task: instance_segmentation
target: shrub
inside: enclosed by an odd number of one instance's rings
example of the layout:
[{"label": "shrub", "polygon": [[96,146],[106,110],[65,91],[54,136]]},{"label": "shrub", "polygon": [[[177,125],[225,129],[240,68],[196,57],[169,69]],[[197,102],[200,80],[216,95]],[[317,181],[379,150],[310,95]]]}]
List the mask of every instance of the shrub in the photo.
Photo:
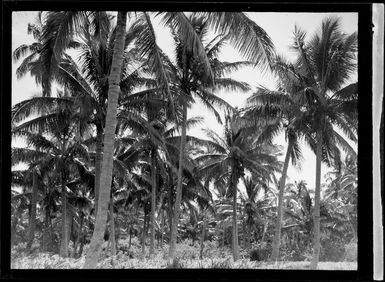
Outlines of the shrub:
[{"label": "shrub", "polygon": [[175,268],[173,269],[177,268],[176,269],[184,268],[184,264],[181,262],[180,258],[176,257],[172,262],[171,264],[167,264],[166,268]]},{"label": "shrub", "polygon": [[344,260],[349,262],[353,262],[357,261],[357,242],[353,242],[353,241],[351,242],[345,246],[345,249]]},{"label": "shrub", "polygon": [[270,250],[269,249],[265,247],[266,248],[256,249],[252,249],[250,252],[250,260],[253,261],[264,261],[268,260],[270,252]]},{"label": "shrub", "polygon": [[209,268],[214,268],[227,269],[232,268],[232,260],[229,258],[225,260],[214,261],[213,259],[211,262],[211,266],[210,264]]},{"label": "shrub", "polygon": [[321,249],[320,257],[320,261],[334,261],[332,262],[342,261],[343,259],[344,253],[344,249],[342,245],[338,243],[332,243],[331,241],[327,241],[327,243],[322,245],[324,246]]}]

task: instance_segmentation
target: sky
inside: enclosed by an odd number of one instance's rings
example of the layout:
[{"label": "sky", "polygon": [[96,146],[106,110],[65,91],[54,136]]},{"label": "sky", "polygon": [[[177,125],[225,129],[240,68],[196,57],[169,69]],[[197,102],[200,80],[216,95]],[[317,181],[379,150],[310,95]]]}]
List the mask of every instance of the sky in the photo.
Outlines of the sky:
[{"label": "sky", "polygon": [[[294,55],[289,48],[292,41],[294,26],[297,25],[307,32],[309,40],[320,27],[322,21],[325,17],[336,16],[341,19],[341,30],[346,33],[352,33],[358,30],[358,13],[282,13],[262,12],[260,13],[247,13],[248,16],[267,32],[276,48],[277,53],[283,55],[289,59],[293,59]],[[296,168],[290,165],[288,171],[288,178],[287,183],[296,181],[305,180],[312,191],[315,184],[315,156],[313,152],[303,144],[302,148],[304,158],[301,164],[301,168]],[[14,12],[12,19],[12,51],[22,44],[29,44],[34,41],[32,35],[27,35],[27,25],[34,22],[37,12]],[[39,93],[39,88],[35,83],[33,78],[28,75],[21,79],[17,80],[15,75],[16,69],[20,64],[21,60],[18,62],[14,62],[12,70],[12,105],[17,103]],[[231,77],[238,80],[246,82],[252,86],[262,85],[271,89],[275,88],[276,82],[272,76],[267,73],[263,74],[256,68],[247,67],[233,74]],[[223,132],[221,126],[216,120],[215,117],[198,103],[197,103],[189,110],[188,117],[199,116],[205,117],[205,123],[187,132],[201,138],[206,138],[201,129],[210,128],[219,133]],[[168,32],[159,25],[159,19],[155,18],[153,21],[155,31],[157,35],[157,43],[168,55],[171,51],[172,41]],[[246,93],[222,92],[217,94],[232,106],[243,107],[247,98],[253,93]],[[226,46],[220,55],[220,60],[225,61],[240,61],[245,60],[230,46]],[[283,153],[279,160],[283,161],[287,145],[282,134],[273,141],[278,145],[283,146]],[[331,171],[324,165],[322,165],[322,176]],[[352,81],[356,81],[357,76],[353,76]],[[320,179],[325,181],[325,176]],[[19,144],[11,144],[15,147]]]}]

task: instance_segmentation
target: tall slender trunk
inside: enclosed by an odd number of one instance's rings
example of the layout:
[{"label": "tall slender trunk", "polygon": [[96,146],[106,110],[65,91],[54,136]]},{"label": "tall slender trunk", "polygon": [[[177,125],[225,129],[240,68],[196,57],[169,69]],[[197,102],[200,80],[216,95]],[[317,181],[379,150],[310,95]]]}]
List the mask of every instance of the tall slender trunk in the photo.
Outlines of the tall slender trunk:
[{"label": "tall slender trunk", "polygon": [[84,215],[85,214],[81,213],[79,221],[79,228],[77,234],[76,241],[75,239],[74,245],[72,257],[75,258],[77,257],[77,251],[80,239],[83,237],[82,234],[83,236],[82,232],[84,220]]},{"label": "tall slender trunk", "polygon": [[46,209],[44,217],[43,232],[41,239],[41,243],[42,249],[44,252],[48,250],[50,240],[49,235],[49,220],[47,214],[48,214],[47,209]]},{"label": "tall slender trunk", "polygon": [[95,181],[94,194],[95,196],[94,201],[95,201],[94,206],[94,210],[95,220],[97,216],[97,214],[99,197],[100,185],[101,168],[103,157],[102,152],[103,154],[103,129],[101,128],[97,128],[96,146],[95,167]]},{"label": "tall slender trunk", "polygon": [[246,247],[246,234],[245,230],[246,226],[245,228],[245,224],[246,223],[242,222],[242,232],[243,236],[241,241],[241,245],[243,248],[244,250]]},{"label": "tall slender trunk", "polygon": [[322,149],[322,140],[323,142],[322,130],[318,130],[317,133],[316,161],[316,175],[315,194],[313,220],[314,221],[313,228],[314,235],[313,240],[313,255],[310,267],[312,269],[316,269],[319,261],[320,247],[320,201],[321,179],[321,171]]},{"label": "tall slender trunk", "polygon": [[113,199],[113,195],[111,194],[109,209],[110,215],[110,238],[111,246],[112,264],[114,268],[115,266],[116,246],[115,235],[115,224],[113,208],[114,203]]},{"label": "tall slender trunk", "polygon": [[222,244],[223,248],[225,246],[225,242],[226,228],[225,224],[223,224],[223,233]]},{"label": "tall slender trunk", "polygon": [[[168,185],[169,189],[168,190],[169,194],[168,203],[168,210],[167,208],[169,227],[169,245],[171,241],[172,225],[173,219],[172,221],[173,215],[173,196],[172,181],[168,180]],[[172,173],[170,169],[169,170],[169,175],[168,179],[172,179]]]},{"label": "tall slender trunk", "polygon": [[237,218],[237,179],[235,179],[235,177],[233,173],[232,172],[230,185],[233,185],[232,189],[233,191],[233,230],[232,234],[233,256],[234,261],[235,261],[239,259],[239,248],[238,237]]},{"label": "tall slender trunk", "polygon": [[292,150],[293,145],[292,141],[289,140],[288,147],[286,153],[284,165],[279,185],[278,204],[278,213],[276,222],[275,227],[275,233],[273,241],[273,247],[272,256],[271,260],[275,262],[279,259],[279,250],[280,246],[281,230],[282,221],[283,203],[284,189],[285,187],[287,172],[289,164],[290,158],[290,154]]},{"label": "tall slender trunk", "polygon": [[142,234],[142,256],[146,255],[145,254],[145,245],[146,239],[147,227],[146,229],[147,216],[145,213],[144,215],[143,229]]},{"label": "tall slender trunk", "polygon": [[118,11],[116,34],[113,55],[109,80],[108,101],[106,119],[104,134],[104,138],[103,159],[101,169],[100,186],[98,206],[95,228],[93,234],[90,245],[83,268],[96,268],[99,256],[102,249],[103,237],[106,227],[107,213],[111,187],[113,160],[113,155],[115,139],[115,134],[117,119],[117,114],[118,98],[120,90],[119,84],[123,60],[125,34],[127,17],[126,12]]},{"label": "tall slender trunk", "polygon": [[49,214],[49,227],[50,233],[49,231],[50,239],[50,243],[49,250],[51,250],[51,251],[57,248],[56,247],[54,240],[54,233],[52,221],[51,216],[51,214]]},{"label": "tall slender trunk", "polygon": [[356,243],[358,241],[356,228],[355,227],[351,220],[350,219],[348,220],[353,234],[353,238]]},{"label": "tall slender trunk", "polygon": [[264,226],[263,232],[261,240],[261,244],[263,245],[265,238],[266,233],[268,226],[269,222],[268,224],[268,220],[266,220]]},{"label": "tall slender trunk", "polygon": [[128,249],[132,248],[131,247],[132,239],[132,231],[130,226],[129,239],[129,244]]},{"label": "tall slender trunk", "polygon": [[60,256],[64,257],[68,257],[68,228],[67,209],[67,203],[66,188],[64,174],[62,177],[62,234],[61,239]]},{"label": "tall slender trunk", "polygon": [[177,229],[179,218],[180,208],[182,196],[182,173],[184,156],[184,152],[186,137],[186,130],[187,110],[187,106],[185,102],[183,105],[182,129],[182,133],[180,145],[179,159],[178,178],[176,194],[176,198],[174,206],[174,210],[173,221],[171,231],[171,239],[169,251],[169,262],[173,262],[175,258],[176,245],[177,241]]},{"label": "tall slender trunk", "polygon": [[11,233],[11,247],[13,246],[16,240],[16,237],[17,225],[22,216],[23,210],[19,207],[18,206],[16,213],[16,214],[13,221],[12,220]]},{"label": "tall slender trunk", "polygon": [[353,234],[353,239],[356,243],[357,241],[357,232],[353,223],[349,215],[349,213],[346,209],[345,212],[346,217],[347,215],[349,225]]},{"label": "tall slender trunk", "polygon": [[251,230],[251,226],[248,226],[247,230],[248,229],[247,233],[248,231],[248,235],[247,235],[248,237],[247,242],[248,240],[247,244],[248,242],[247,246],[247,250],[250,250],[251,246],[251,234],[252,236]]},{"label": "tall slender trunk", "polygon": [[161,233],[160,238],[161,236],[160,243],[160,248],[163,249],[164,232],[165,218],[164,214],[164,210],[162,208],[161,213],[162,219],[161,223],[162,221],[161,228]]},{"label": "tall slender trunk", "polygon": [[206,216],[206,212],[204,212],[202,225],[202,229],[200,243],[200,259],[204,258],[203,257],[204,244],[205,234],[206,227],[207,223]]},{"label": "tall slender trunk", "polygon": [[83,252],[85,241],[86,240],[82,238],[82,241],[81,239],[78,255],[78,257],[81,257]]},{"label": "tall slender trunk", "polygon": [[37,203],[38,185],[37,178],[38,176],[36,171],[32,171],[33,180],[31,200],[31,211],[29,219],[29,232],[28,241],[26,249],[29,250],[31,247],[33,243],[35,235],[36,223],[36,213]]},{"label": "tall slender trunk", "polygon": [[155,230],[155,220],[156,200],[156,158],[155,153],[156,155],[156,151],[154,148],[151,153],[151,166],[152,182],[152,186],[151,207],[151,228],[150,233],[151,231],[150,244],[150,255],[153,255],[154,253]]}]

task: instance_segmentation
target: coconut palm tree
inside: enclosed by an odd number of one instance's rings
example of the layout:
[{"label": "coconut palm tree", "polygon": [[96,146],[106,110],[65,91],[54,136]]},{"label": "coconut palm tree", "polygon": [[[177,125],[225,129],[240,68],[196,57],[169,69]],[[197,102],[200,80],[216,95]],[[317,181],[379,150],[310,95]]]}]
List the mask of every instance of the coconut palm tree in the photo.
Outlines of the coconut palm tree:
[{"label": "coconut palm tree", "polygon": [[[268,183],[271,179],[266,178],[262,179],[255,179],[251,176],[242,177],[243,184],[246,190],[245,198],[241,193],[244,210],[246,230],[245,234],[245,247],[249,250],[251,246],[251,235],[253,230],[255,230],[257,222],[259,224],[263,222],[264,228],[264,232],[261,239],[264,239],[264,234],[268,227],[269,221],[267,217],[265,210],[271,208],[270,200],[268,196],[269,186],[268,188]],[[260,196],[263,189],[263,197]],[[271,175],[273,179],[275,175]]]},{"label": "coconut palm tree", "polygon": [[294,67],[282,57],[276,56],[275,60],[273,60],[272,67],[273,72],[278,76],[278,90],[273,91],[263,87],[258,87],[256,92],[247,100],[248,106],[244,115],[258,123],[268,122],[268,137],[271,138],[284,131],[285,137],[288,142],[282,174],[279,184],[278,203],[277,207],[278,213],[275,228],[275,233],[273,245],[273,250],[271,258],[273,261],[277,261],[279,257],[279,251],[281,231],[283,202],[284,189],[286,181],[288,166],[291,158],[293,165],[298,165],[302,157],[301,150],[298,139],[306,134],[307,127],[303,124],[304,111],[303,113],[304,101],[298,91],[301,91],[301,86],[294,73],[285,71],[283,69],[288,70]]},{"label": "coconut palm tree", "polygon": [[[183,152],[185,145],[187,110],[189,106],[195,97],[202,101],[205,106],[214,113],[219,122],[221,122],[220,116],[213,105],[231,110],[231,106],[215,95],[215,91],[221,89],[239,90],[244,92],[250,89],[247,84],[225,77],[225,75],[245,65],[250,64],[249,62],[235,62],[231,63],[218,61],[217,55],[224,43],[228,41],[228,36],[218,36],[211,40],[203,49],[210,68],[210,73],[207,74],[205,63],[196,59],[190,45],[186,44],[183,31],[174,27],[172,31],[176,45],[176,66],[169,62],[169,68],[172,70],[173,76],[171,81],[176,84],[173,88],[179,94],[182,111],[182,116],[181,121],[182,127],[179,162],[178,179],[174,212],[173,219],[172,239],[170,244],[169,259],[173,260],[175,255],[176,233],[176,228],[179,215],[179,210],[182,192],[182,182]],[[192,15],[187,18],[195,30],[194,32],[200,41],[204,41],[208,31],[209,26],[204,22],[204,18]],[[212,88],[213,84],[216,87]]]},{"label": "coconut palm tree", "polygon": [[356,132],[357,128],[357,104],[358,96],[356,82],[345,86],[353,74],[356,68],[357,33],[348,35],[341,32],[339,28],[339,18],[326,18],[323,22],[319,33],[315,34],[312,39],[306,42],[306,33],[298,27],[295,28],[293,49],[299,54],[295,65],[296,71],[302,75],[298,78],[303,81],[303,96],[308,97],[305,109],[310,134],[305,137],[316,155],[316,179],[314,219],[314,233],[312,269],[317,268],[320,250],[320,213],[321,161],[325,159],[327,163],[339,166],[339,152],[337,144],[348,150],[353,151],[349,144],[333,127],[338,127],[352,142],[357,142]]},{"label": "coconut palm tree", "polygon": [[95,228],[85,262],[84,268],[95,268],[100,254],[102,241],[105,229],[105,224],[107,217],[107,213],[111,187],[113,159],[113,152],[115,140],[115,135],[117,119],[116,120],[119,91],[119,84],[123,60],[124,48],[124,38],[126,27],[127,16],[126,12],[118,11],[116,35],[109,79],[108,104],[107,103],[106,121],[104,135],[103,159],[102,164],[100,187],[105,187],[105,189],[100,192],[98,202],[99,203],[98,208]]},{"label": "coconut palm tree", "polygon": [[270,155],[270,152],[260,144],[253,142],[253,137],[246,128],[242,126],[244,123],[238,113],[231,115],[228,112],[225,117],[225,125],[223,138],[211,130],[205,131],[209,138],[215,143],[209,152],[196,158],[196,161],[202,165],[201,172],[205,175],[207,180],[215,180],[214,185],[218,182],[224,181],[228,184],[227,195],[233,197],[233,254],[234,260],[239,259],[237,223],[237,186],[240,178],[248,171],[260,177],[277,170],[278,163],[275,156]]}]

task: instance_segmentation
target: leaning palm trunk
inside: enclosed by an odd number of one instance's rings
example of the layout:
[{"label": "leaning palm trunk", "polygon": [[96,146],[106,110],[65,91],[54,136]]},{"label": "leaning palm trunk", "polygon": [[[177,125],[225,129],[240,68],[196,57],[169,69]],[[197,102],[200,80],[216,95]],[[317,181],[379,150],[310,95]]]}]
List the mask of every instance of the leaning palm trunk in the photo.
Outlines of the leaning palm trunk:
[{"label": "leaning palm trunk", "polygon": [[172,225],[171,230],[171,236],[169,252],[169,262],[173,262],[175,258],[175,254],[177,238],[177,227],[178,225],[180,208],[182,195],[182,170],[183,166],[184,152],[186,137],[186,130],[187,110],[187,106],[185,102],[183,105],[182,129],[182,133],[180,146],[179,159],[178,178],[176,194],[176,199],[174,205],[174,212]]},{"label": "leaning palm trunk", "polygon": [[152,198],[151,205],[151,227],[150,233],[151,231],[150,246],[150,255],[153,255],[154,253],[155,232],[155,219],[156,199],[156,166],[155,151],[153,148],[151,155],[151,164],[152,184]]},{"label": "leaning palm trunk", "polygon": [[64,180],[65,181],[64,177],[62,177],[62,233],[60,251],[60,256],[64,257],[68,257],[68,227],[67,210],[67,206],[66,187]]},{"label": "leaning palm trunk", "polygon": [[96,145],[95,167],[95,178],[94,197],[95,197],[94,212],[95,218],[97,217],[98,201],[99,198],[100,184],[101,169],[103,148],[103,134],[102,129],[100,130],[101,129],[97,130]]},{"label": "leaning palm trunk", "polygon": [[29,219],[29,236],[27,245],[26,249],[29,250],[31,247],[33,243],[35,235],[36,223],[36,211],[38,186],[37,179],[37,172],[33,170],[33,183],[31,201],[31,211]]},{"label": "leaning palm trunk", "polygon": [[232,174],[231,179],[231,184],[229,184],[234,186],[232,187],[233,193],[233,232],[232,236],[233,246],[233,257],[234,261],[238,260],[239,258],[239,252],[238,237],[237,218],[237,181],[233,178],[235,178]]},{"label": "leaning palm trunk", "polygon": [[279,250],[280,246],[281,230],[282,221],[283,201],[284,189],[285,187],[287,172],[290,158],[290,154],[293,146],[293,142],[289,141],[287,150],[283,169],[282,174],[279,185],[278,204],[278,208],[277,206],[278,212],[277,219],[275,227],[275,233],[273,241],[273,247],[272,256],[271,260],[275,262],[279,259]]},{"label": "leaning palm trunk", "polygon": [[83,268],[96,268],[99,256],[102,249],[103,237],[106,227],[107,213],[111,187],[113,160],[113,152],[115,140],[115,132],[117,120],[117,111],[119,91],[119,84],[123,60],[124,44],[126,25],[126,12],[119,11],[118,14],[116,32],[116,36],[113,55],[109,80],[108,102],[104,135],[103,162],[102,160],[100,183],[100,187],[98,204],[98,208],[95,227],[89,248]]},{"label": "leaning palm trunk", "polygon": [[314,234],[313,241],[313,255],[310,267],[312,269],[316,269],[319,261],[320,247],[320,205],[321,175],[321,169],[322,147],[322,143],[323,139],[322,134],[322,129],[317,131],[317,136],[316,159],[316,180],[315,191],[314,210],[313,214],[314,226],[313,230]]}]

